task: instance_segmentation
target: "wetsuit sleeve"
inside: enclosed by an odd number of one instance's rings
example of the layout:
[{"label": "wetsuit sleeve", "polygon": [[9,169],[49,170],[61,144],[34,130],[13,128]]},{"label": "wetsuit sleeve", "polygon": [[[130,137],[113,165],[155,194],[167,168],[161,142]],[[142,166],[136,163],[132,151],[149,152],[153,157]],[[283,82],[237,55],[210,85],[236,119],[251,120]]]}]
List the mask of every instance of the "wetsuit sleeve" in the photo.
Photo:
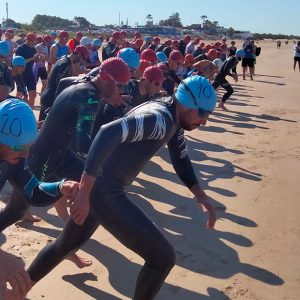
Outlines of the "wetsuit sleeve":
[{"label": "wetsuit sleeve", "polygon": [[87,153],[89,150],[92,141],[91,137],[95,119],[96,115],[97,108],[99,103],[99,99],[88,98],[86,102],[81,104],[78,111],[77,123],[76,134],[76,150],[81,153]]},{"label": "wetsuit sleeve", "polygon": [[173,166],[178,176],[185,185],[189,188],[198,183],[197,177],[196,176],[191,162],[188,155],[188,151],[187,146],[185,142],[184,131],[183,129],[178,129],[168,144],[168,148]]},{"label": "wetsuit sleeve", "polygon": [[138,142],[144,140],[160,140],[164,139],[171,127],[170,125],[171,119],[168,117],[164,116],[160,113],[151,113],[145,115],[141,114],[134,116],[130,116],[122,118],[102,126],[94,139],[87,157],[84,172],[95,177],[98,175],[105,160],[118,144],[123,143],[129,143]]},{"label": "wetsuit sleeve", "polygon": [[64,181],[50,183],[40,182],[38,180],[33,174],[28,167],[26,161],[25,163],[23,159],[18,165],[18,167],[14,173],[10,180],[11,184],[18,190],[20,194],[24,196],[26,202],[33,206],[42,207],[50,205],[56,202],[62,195],[60,192],[60,186]]}]

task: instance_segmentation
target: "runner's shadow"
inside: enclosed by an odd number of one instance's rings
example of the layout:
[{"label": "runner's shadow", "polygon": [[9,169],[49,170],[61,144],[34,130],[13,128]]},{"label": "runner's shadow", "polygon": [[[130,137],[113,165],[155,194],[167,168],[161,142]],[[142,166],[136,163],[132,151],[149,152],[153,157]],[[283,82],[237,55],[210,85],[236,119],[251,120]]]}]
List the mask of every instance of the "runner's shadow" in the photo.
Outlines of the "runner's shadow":
[{"label": "runner's shadow", "polygon": [[259,80],[255,79],[255,82],[259,82],[264,83],[275,85],[283,86],[287,84],[283,83],[274,82]]},{"label": "runner's shadow", "polygon": [[[121,254],[116,250],[104,245],[93,239],[91,239],[80,248],[91,255],[107,268],[109,275],[109,281],[112,287],[121,294],[127,297],[132,298],[138,273],[141,269],[142,266],[133,262],[125,256]],[[84,282],[89,281],[93,281],[98,280],[96,276],[90,273],[82,273],[84,274],[70,275],[63,275],[62,278],[87,294],[96,299],[115,300],[120,298],[111,295],[97,288],[89,286]],[[170,299],[174,300],[191,299],[208,299],[207,296],[198,293],[194,291],[188,290],[165,282],[156,299],[161,300]],[[38,226],[32,226],[32,229],[38,232],[54,237],[58,235],[59,231],[55,229],[45,228]],[[217,295],[221,296],[214,299],[218,300],[223,300],[225,295],[213,288],[210,292]]]},{"label": "runner's shadow", "polygon": [[279,78],[285,78],[282,76],[271,75],[261,74],[257,74],[254,76],[264,77]]},{"label": "runner's shadow", "polygon": [[[273,273],[260,267],[240,262],[237,252],[221,240],[245,247],[252,247],[252,242],[241,235],[215,230],[209,230],[204,228],[205,222],[205,218],[193,201],[184,201],[179,208],[177,203],[173,204],[175,208],[169,210],[168,214],[164,214],[157,212],[149,202],[143,198],[152,198],[154,189],[156,190],[155,199],[159,198],[164,199],[164,203],[171,204],[171,200],[165,201],[165,199],[173,199],[171,192],[157,185],[153,188],[154,183],[144,182],[144,190],[143,197],[138,194],[130,194],[130,199],[144,211],[159,227],[164,229],[167,239],[175,246],[177,258],[176,264],[183,268],[197,273],[216,278],[228,279],[238,273],[243,273],[250,277],[271,285],[279,285],[283,284],[283,280]],[[255,222],[245,220],[248,226],[256,226]],[[181,216],[181,218],[174,218],[174,216]],[[177,195],[177,198],[186,198]],[[222,217],[226,217],[225,211]],[[228,218],[232,218],[231,214]]]},{"label": "runner's shadow", "polygon": [[95,299],[110,300],[122,300],[122,299],[109,294],[105,292],[86,283],[86,282],[91,281],[98,281],[98,278],[92,273],[80,273],[82,274],[69,275],[65,275],[61,278],[65,281],[68,282],[83,292],[92,297]]},{"label": "runner's shadow", "polygon": [[237,135],[243,135],[245,134],[241,132],[228,130],[222,127],[214,126],[206,126],[202,128],[201,127],[201,131],[207,132],[222,133],[226,133],[224,132],[231,133]]}]

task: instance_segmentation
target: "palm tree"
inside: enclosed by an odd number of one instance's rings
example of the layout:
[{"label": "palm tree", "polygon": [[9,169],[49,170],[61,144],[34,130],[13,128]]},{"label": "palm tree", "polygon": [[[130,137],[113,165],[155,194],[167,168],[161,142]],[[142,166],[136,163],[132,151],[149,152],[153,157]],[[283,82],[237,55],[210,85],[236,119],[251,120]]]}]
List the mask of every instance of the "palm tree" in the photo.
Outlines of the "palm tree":
[{"label": "palm tree", "polygon": [[207,19],[207,16],[205,15],[203,15],[199,18],[201,18],[203,23],[202,24],[203,28],[204,26],[204,24]]}]

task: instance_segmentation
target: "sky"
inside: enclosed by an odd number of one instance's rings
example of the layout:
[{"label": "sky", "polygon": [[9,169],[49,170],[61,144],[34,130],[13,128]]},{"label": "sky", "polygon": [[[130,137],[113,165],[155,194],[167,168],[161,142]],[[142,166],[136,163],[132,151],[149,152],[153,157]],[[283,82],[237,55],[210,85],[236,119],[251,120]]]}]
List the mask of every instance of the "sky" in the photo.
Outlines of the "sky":
[{"label": "sky", "polygon": [[6,1],[8,4],[8,17],[17,22],[30,24],[36,14],[55,16],[72,20],[75,16],[84,17],[91,23],[101,26],[107,24],[119,24],[119,13],[121,21],[125,23],[128,17],[128,24],[133,27],[137,23],[141,25],[145,24],[147,15],[151,13],[155,25],[162,19],[166,19],[175,12],[179,13],[183,26],[198,23],[202,23],[201,16],[206,15],[210,21],[218,21],[219,25],[227,28],[232,27],[236,30],[249,31],[253,33],[271,33],[275,34],[279,33],[286,34],[300,35],[299,17],[300,7],[300,0],[252,0],[248,1],[240,0],[187,0],[183,1],[175,0],[104,0],[49,0],[32,1],[22,0],[0,0],[0,19],[6,18]]}]

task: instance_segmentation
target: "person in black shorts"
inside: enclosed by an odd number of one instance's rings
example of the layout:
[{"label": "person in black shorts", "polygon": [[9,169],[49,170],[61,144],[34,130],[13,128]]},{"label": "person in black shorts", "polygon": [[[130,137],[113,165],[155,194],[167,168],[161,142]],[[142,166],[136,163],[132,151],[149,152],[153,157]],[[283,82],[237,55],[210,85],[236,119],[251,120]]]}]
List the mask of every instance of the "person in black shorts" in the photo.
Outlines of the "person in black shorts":
[{"label": "person in black shorts", "polygon": [[298,41],[296,45],[294,47],[294,63],[293,67],[294,71],[295,71],[297,63],[298,63],[299,70],[300,72],[300,41]]},{"label": "person in black shorts", "polygon": [[243,46],[243,51],[244,49],[245,55],[243,59],[242,58],[243,77],[244,81],[246,79],[245,75],[246,75],[247,68],[249,67],[250,77],[251,80],[253,80],[254,70],[254,63],[255,57],[254,59],[255,51],[250,39],[246,39],[246,40]]},{"label": "person in black shorts", "polygon": [[26,43],[23,44],[17,47],[16,51],[16,55],[24,57],[26,61],[26,64],[25,69],[23,75],[24,82],[26,86],[28,94],[28,103],[33,109],[35,99],[36,97],[36,82],[33,71],[33,65],[36,60],[37,62],[37,60],[39,56],[36,52],[35,47],[36,39],[36,35],[33,33],[28,33],[26,36]]},{"label": "person in black shorts", "polygon": [[232,70],[237,67],[236,66],[241,59],[245,56],[245,53],[243,49],[238,49],[240,50],[237,50],[234,56],[232,56],[225,61],[222,65],[219,72],[216,77],[213,83],[212,84],[215,89],[216,89],[220,86],[224,88],[226,91],[221,100],[218,107],[224,109],[222,110],[227,110],[227,109],[224,104],[228,98],[232,95],[234,91],[230,83],[226,80],[226,76],[231,76],[237,83],[238,79],[238,75],[237,74],[232,72]]},{"label": "person in black shorts", "polygon": [[168,274],[173,267],[176,259],[174,249],[154,223],[134,204],[129,200],[124,190],[130,184],[153,155],[167,142],[168,147],[174,167],[180,178],[196,197],[199,208],[205,209],[209,214],[208,227],[213,228],[216,220],[215,210],[209,202],[205,193],[200,186],[187,153],[187,149],[184,139],[184,130],[192,130],[206,124],[209,115],[215,107],[216,101],[215,91],[207,79],[199,76],[192,76],[182,82],[179,86],[174,96],[164,97],[143,104],[133,109],[124,117],[101,127],[89,151],[80,183],[80,188],[74,200],[71,210],[72,217],[56,241],[43,249],[28,269],[32,281],[36,282],[40,280],[62,261],[66,254],[79,247],[88,240],[100,224],[118,239],[123,244],[143,258],[145,262],[138,276],[134,293],[132,300],[145,300],[154,299]]}]

